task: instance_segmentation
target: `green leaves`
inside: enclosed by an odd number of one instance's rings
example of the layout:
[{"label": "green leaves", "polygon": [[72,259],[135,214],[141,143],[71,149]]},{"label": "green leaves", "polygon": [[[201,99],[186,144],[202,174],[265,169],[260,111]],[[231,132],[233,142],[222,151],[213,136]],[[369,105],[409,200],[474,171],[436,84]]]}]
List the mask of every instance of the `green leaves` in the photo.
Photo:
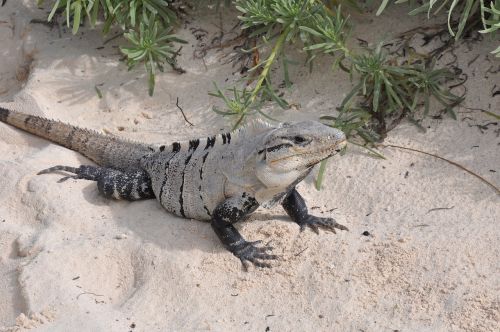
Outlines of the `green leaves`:
[{"label": "green leaves", "polygon": [[389,2],[389,0],[382,0],[382,2],[377,11],[376,14],[378,16],[382,13],[388,4]]},{"label": "green leaves", "polygon": [[[385,158],[368,146],[381,139],[405,117],[420,129],[426,131],[420,124],[421,119],[429,114],[431,97],[437,101],[452,118],[457,119],[453,110],[464,98],[454,95],[444,87],[444,83],[451,79],[455,78],[455,74],[447,69],[434,69],[434,64],[427,65],[420,63],[410,64],[404,63],[400,64],[384,52],[380,43],[375,49],[368,49],[366,53],[351,56],[351,73],[355,75],[357,82],[344,99],[339,109],[339,114],[323,116],[319,118],[326,124],[344,131],[351,144],[359,145],[370,152],[374,157]],[[316,182],[316,189],[320,188],[325,169],[325,162],[322,162]],[[356,136],[361,138],[364,143],[360,144],[352,140]]]},{"label": "green leaves", "polygon": [[[65,11],[69,13],[71,9],[73,10],[74,16],[72,32],[74,34],[76,34],[80,25],[81,16],[82,10],[82,1],[80,0],[76,0],[78,1],[74,1],[70,6],[70,1],[68,1],[68,7],[72,8]],[[69,23],[69,18],[67,18],[67,22]]]},{"label": "green leaves", "polygon": [[[56,0],[48,17],[48,21],[52,20],[57,10],[64,9],[65,19],[66,17],[66,23],[69,28],[72,24],[72,33],[76,34],[85,15],[89,17],[92,25],[92,27],[95,23],[95,19],[97,15],[97,11],[99,3],[99,0]],[[38,5],[42,5],[43,1],[37,1]]]},{"label": "green leaves", "polygon": [[[288,64],[292,62],[287,60],[284,51],[286,45],[293,44],[299,39],[303,44],[302,48],[308,55],[308,62],[311,63],[315,56],[320,53],[335,55],[339,54],[338,60],[334,61],[335,65],[349,52],[345,45],[347,34],[347,19],[341,13],[339,8],[333,13],[322,1],[310,0],[235,0],[235,6],[243,14],[237,17],[242,21],[242,28],[250,31],[247,37],[252,38],[262,37],[263,43],[251,50],[255,52],[262,51],[263,46],[271,46],[268,56],[248,71],[252,73],[258,73],[255,85],[249,95],[248,101],[241,106],[245,108],[236,113],[238,117],[238,125],[246,115],[257,113],[248,111],[245,107],[255,109],[255,103],[262,103],[267,100],[272,100],[282,107],[288,107],[288,103],[276,94],[269,76],[272,67],[281,57],[283,62],[284,80],[286,86],[290,87]],[[230,104],[237,101],[233,100],[224,100],[227,107],[231,108]],[[225,115],[235,114],[235,111],[226,111]],[[253,81],[254,77],[250,76],[249,81]],[[219,94],[215,93],[218,97],[222,98]]]},{"label": "green leaves", "polygon": [[[353,132],[362,137],[365,141],[370,142],[375,138],[370,132],[362,131],[367,128],[373,128],[379,137],[384,137],[388,131],[392,129],[397,122],[406,117],[418,124],[417,116],[422,109],[421,117],[427,116],[429,112],[431,96],[437,101],[452,118],[456,118],[452,108],[461,102],[463,98],[453,94],[448,90],[444,88],[444,83],[456,75],[447,69],[433,69],[434,64],[427,65],[419,63],[411,64],[399,64],[385,54],[380,44],[375,49],[371,49],[366,53],[352,57],[351,70],[359,75],[358,82],[342,102],[341,113],[338,118],[327,118],[334,121],[332,125],[344,129],[349,137]],[[357,95],[359,106],[351,107]],[[394,119],[392,123],[387,123],[390,119]]]},{"label": "green leaves", "polygon": [[302,33],[301,38],[305,45],[304,50],[307,51],[321,52],[325,54],[335,55],[333,54],[338,51],[343,52],[342,57],[350,52],[345,45],[348,34],[348,29],[347,25],[348,19],[342,16],[339,6],[335,16],[325,15],[326,13],[314,15],[311,19],[306,22],[309,25],[304,25],[298,26]]},{"label": "green leaves", "polygon": [[[62,11],[68,27],[72,26],[72,33],[76,35],[83,20],[87,17],[92,27],[96,24],[99,14],[104,18],[103,33],[106,34],[113,25],[118,25],[125,31],[124,36],[131,43],[131,47],[120,47],[121,51],[126,55],[129,68],[131,68],[140,62],[144,62],[148,77],[149,96],[153,94],[157,69],[163,72],[163,64],[166,62],[175,67],[175,53],[171,43],[185,43],[184,41],[169,33],[176,19],[176,13],[169,8],[169,1],[159,0],[56,0],[47,19],[52,20],[57,11]],[[37,4],[41,4],[44,0],[39,0]]]},{"label": "green leaves", "polygon": [[[481,20],[484,28],[478,32],[483,33],[492,33],[500,28],[500,0],[424,0],[422,5],[410,11],[409,15],[414,15],[427,12],[428,19],[431,15],[436,15],[444,8],[447,12],[447,17],[448,29],[451,36],[455,37],[455,40],[459,40],[467,26],[467,23],[473,15],[481,14]],[[382,0],[381,4],[378,9],[376,15],[380,15],[389,3],[389,0]],[[497,57],[500,57],[500,47],[490,53],[496,54]],[[395,3],[398,4],[408,2],[408,0],[396,0]],[[458,22],[456,27],[452,26]]]},{"label": "green leaves", "polygon": [[459,24],[455,33],[452,28],[450,22],[452,18],[454,10],[457,6],[461,0],[453,0],[450,7],[448,11],[448,28],[451,35],[455,37],[455,40],[458,40],[462,34],[466,23],[470,16],[472,6],[475,5],[475,9],[477,10],[477,3],[473,0],[468,0],[462,1],[463,5],[461,8],[459,15],[460,15]]},{"label": "green leaves", "polygon": [[152,96],[154,92],[156,70],[163,71],[163,63],[166,62],[171,64],[175,63],[175,58],[176,52],[170,44],[172,42],[185,42],[170,34],[170,28],[164,29],[160,27],[160,22],[156,20],[156,16],[152,14],[147,21],[144,20],[139,23],[139,31],[131,29],[123,36],[133,45],[130,47],[120,47],[121,51],[127,56],[127,61],[129,69],[133,67],[139,62],[144,61],[145,67],[149,77],[148,79],[149,95]]},{"label": "green leaves", "polygon": [[[480,0],[481,7],[481,16],[484,29],[483,29],[478,32],[483,33],[492,33],[500,29],[500,0],[490,1],[490,5],[489,9],[486,4],[485,6],[484,0]],[[496,54],[496,57],[500,57],[500,46],[490,53]]]},{"label": "green leaves", "polygon": [[[234,87],[227,90],[232,94],[232,98],[226,96],[224,92],[214,83],[214,85],[216,92],[210,92],[209,95],[222,99],[225,104],[227,110],[221,110],[215,106],[213,108],[214,112],[223,116],[236,116],[236,120],[233,127],[234,130],[240,125],[241,125],[246,116],[251,114],[258,113],[272,121],[276,119],[271,118],[261,110],[265,98],[263,98],[255,103],[252,99],[252,92],[245,88],[240,90]],[[264,89],[269,93],[271,92],[267,90],[268,87]]]},{"label": "green leaves", "polygon": [[240,0],[235,2],[236,9],[240,11],[243,15],[237,17],[243,24],[242,28],[245,29],[262,25],[265,26],[272,24],[277,23],[272,10],[271,6],[270,1],[262,0]]}]

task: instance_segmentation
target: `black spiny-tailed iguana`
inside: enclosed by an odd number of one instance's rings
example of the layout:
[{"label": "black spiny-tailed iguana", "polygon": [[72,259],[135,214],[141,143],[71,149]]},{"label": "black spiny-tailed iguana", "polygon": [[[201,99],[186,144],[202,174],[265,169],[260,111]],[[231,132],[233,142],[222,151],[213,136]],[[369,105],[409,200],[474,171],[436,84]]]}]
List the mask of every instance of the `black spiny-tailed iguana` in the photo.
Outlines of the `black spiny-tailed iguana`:
[{"label": "black spiny-tailed iguana", "polygon": [[308,226],[317,232],[321,228],[335,232],[335,228],[348,230],[331,218],[322,218],[310,215],[303,199],[294,187],[311,171],[314,165],[341,150],[346,144],[345,135],[340,131],[314,121],[294,122],[275,125],[257,121],[233,132],[169,145],[144,144],[123,139],[40,117],[16,112],[0,107],[0,121],[4,122],[78,152],[95,162],[98,166],[85,165],[78,167],[57,166],[38,172],[43,174],[55,171],[64,171],[74,174],[61,179],[71,178],[96,181],[100,193],[107,197],[118,199],[135,200],[156,198],[165,209],[181,217],[210,221],[212,227],[223,245],[246,265],[250,262],[259,267],[270,267],[269,261],[278,258],[270,253],[271,246],[256,246],[261,241],[247,242],[232,225],[254,211],[259,205],[269,207],[280,201],[287,214],[303,229]]}]

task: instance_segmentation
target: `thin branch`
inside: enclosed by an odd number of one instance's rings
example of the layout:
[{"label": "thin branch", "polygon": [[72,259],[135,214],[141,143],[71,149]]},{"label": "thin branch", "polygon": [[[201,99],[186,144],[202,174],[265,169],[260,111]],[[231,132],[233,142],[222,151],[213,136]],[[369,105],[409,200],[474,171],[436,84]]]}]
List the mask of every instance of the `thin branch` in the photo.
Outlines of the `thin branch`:
[{"label": "thin branch", "polygon": [[304,248],[304,249],[299,252],[293,255],[296,257],[299,256],[303,253],[309,248],[307,247]]},{"label": "thin branch", "polygon": [[121,32],[117,34],[116,35],[109,38],[104,41],[103,44],[104,45],[122,36],[123,36],[123,34],[125,33]]},{"label": "thin branch", "polygon": [[98,294],[91,292],[83,292],[79,294],[78,294],[76,298],[76,299],[80,299],[78,298],[82,295],[88,294],[96,296],[105,296],[103,295]]},{"label": "thin branch", "polygon": [[464,107],[465,109],[470,110],[476,111],[480,111],[493,117],[500,120],[500,115],[498,115],[494,113],[480,108],[476,108]]},{"label": "thin branch", "polygon": [[496,193],[500,195],[500,189],[496,186],[479,175],[473,172],[461,165],[455,162],[437,155],[423,151],[411,148],[400,146],[389,144],[379,144],[379,146],[396,148],[421,153],[435,158],[440,159],[461,169],[466,172],[477,178],[492,188],[496,191]]},{"label": "thin branch", "polygon": [[452,207],[448,207],[434,208],[427,211],[427,214],[434,211],[445,210],[449,210],[454,208],[454,206],[450,206]]},{"label": "thin branch", "polygon": [[177,107],[181,112],[185,120],[190,126],[194,126],[187,118],[183,111],[183,110],[179,105],[179,98],[177,97],[176,101],[176,105]]}]

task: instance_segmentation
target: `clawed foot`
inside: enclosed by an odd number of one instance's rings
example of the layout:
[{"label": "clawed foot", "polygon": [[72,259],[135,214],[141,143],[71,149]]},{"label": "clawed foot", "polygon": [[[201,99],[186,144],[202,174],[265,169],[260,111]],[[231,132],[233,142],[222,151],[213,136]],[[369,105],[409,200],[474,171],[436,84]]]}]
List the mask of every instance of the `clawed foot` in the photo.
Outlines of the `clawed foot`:
[{"label": "clawed foot", "polygon": [[77,168],[68,166],[62,166],[58,165],[60,166],[55,166],[41,171],[36,174],[39,175],[57,172],[66,172],[76,174],[74,175],[69,175],[63,177],[56,182],[60,183],[70,179],[84,179],[95,180],[97,173],[98,175],[97,168],[93,166],[87,166],[83,165]]},{"label": "clawed foot", "polygon": [[298,222],[301,231],[305,230],[307,226],[312,229],[316,234],[319,234],[319,230],[320,228],[331,232],[336,233],[335,229],[345,230],[348,231],[347,227],[337,223],[333,218],[324,218],[311,215],[307,215],[304,219]]},{"label": "clawed foot", "polygon": [[249,242],[245,241],[235,245],[230,248],[230,250],[234,255],[240,259],[246,272],[247,271],[249,262],[258,267],[265,268],[270,268],[271,264],[267,263],[266,261],[278,259],[278,255],[269,254],[268,251],[272,251],[273,247],[269,246],[268,244],[262,247],[255,246],[263,241],[258,241]]},{"label": "clawed foot", "polygon": [[47,174],[56,172],[60,172],[62,171],[77,174],[63,177],[56,182],[61,183],[69,179],[79,179],[78,173],[79,169],[77,168],[66,166],[62,166],[58,165],[60,166],[56,166],[46,169],[45,169],[37,173],[37,175]]}]

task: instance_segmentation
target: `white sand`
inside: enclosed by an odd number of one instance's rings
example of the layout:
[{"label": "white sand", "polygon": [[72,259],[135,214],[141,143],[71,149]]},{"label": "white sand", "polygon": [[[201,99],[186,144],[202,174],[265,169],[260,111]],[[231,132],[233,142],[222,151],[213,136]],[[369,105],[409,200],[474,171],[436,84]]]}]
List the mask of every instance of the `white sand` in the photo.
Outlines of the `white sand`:
[{"label": "white sand", "polygon": [[[334,217],[351,231],[316,235],[310,231],[300,233],[297,225],[285,221],[282,209],[259,210],[250,220],[237,226],[247,239],[270,241],[282,257],[271,270],[242,271],[240,262],[222,247],[208,223],[180,219],[166,212],[155,200],[131,203],[107,200],[99,196],[95,184],[84,181],[57,183],[58,175],[36,176],[37,171],[57,164],[74,165],[89,163],[83,156],[0,123],[0,331],[164,331],[168,330],[323,331],[498,331],[499,322],[500,199],[492,189],[457,168],[436,159],[394,149],[382,150],[388,160],[373,159],[354,147],[347,155],[330,160],[324,190],[316,192],[309,177],[299,187],[314,213]],[[99,32],[84,28],[75,36],[28,23],[31,18],[44,18],[47,12],[34,7],[34,1],[9,1],[0,11],[0,101],[18,100],[28,111],[75,124],[150,142],[169,142],[213,133],[230,125],[209,109],[217,101],[206,94],[214,82],[229,84],[240,78],[231,65],[221,65],[223,52],[209,51],[204,62],[191,56],[196,42],[189,29],[201,27],[209,31],[208,41],[217,34],[218,14],[195,17],[178,32],[192,43],[185,46],[179,64],[188,71],[183,76],[170,72],[159,75],[155,96],[149,98],[142,68],[129,72],[119,58],[116,40],[97,50],[103,43]],[[386,142],[433,152],[462,164],[492,182],[500,185],[500,148],[499,125],[491,125],[482,133],[474,125],[496,121],[482,113],[459,108],[459,120],[428,120],[426,135],[405,123],[391,133]],[[302,107],[274,114],[281,119],[316,118],[336,108],[350,85],[347,76],[324,73],[329,63],[327,59],[316,62],[314,74],[299,66],[292,69],[295,84],[289,98]],[[499,96],[491,97],[493,87],[500,88],[500,77],[485,71],[498,69],[500,62],[485,54],[496,46],[490,39],[457,50],[460,65],[469,73],[467,106],[500,112]],[[358,23],[357,34],[374,43],[396,29],[401,32],[423,24],[425,19],[406,17],[406,7],[392,8],[383,19],[367,15],[373,23]],[[175,104],[177,96],[187,116],[196,126],[187,126]],[[98,85],[104,96],[99,100],[93,86]],[[233,22],[223,22],[227,37]],[[466,64],[478,54],[482,54],[472,65]],[[360,235],[367,230],[372,236]]]}]

